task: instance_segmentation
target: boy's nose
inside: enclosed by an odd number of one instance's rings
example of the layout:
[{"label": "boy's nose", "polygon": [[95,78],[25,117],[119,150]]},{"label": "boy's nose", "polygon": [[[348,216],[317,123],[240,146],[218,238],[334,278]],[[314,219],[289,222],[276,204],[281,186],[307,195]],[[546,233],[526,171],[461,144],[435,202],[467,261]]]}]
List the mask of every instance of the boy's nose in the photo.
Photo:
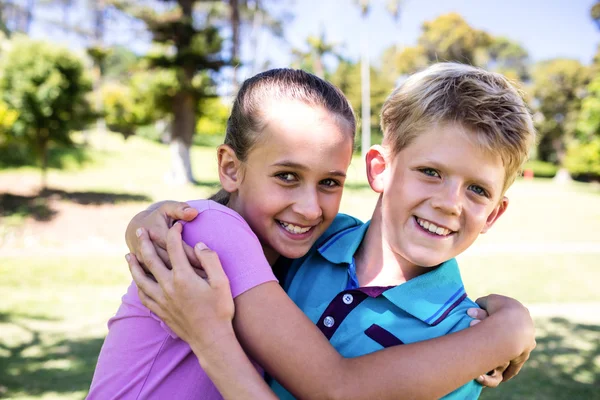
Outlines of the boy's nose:
[{"label": "boy's nose", "polygon": [[462,199],[460,186],[458,185],[445,184],[432,198],[432,206],[437,209],[447,214],[452,215],[459,215],[462,211]]}]

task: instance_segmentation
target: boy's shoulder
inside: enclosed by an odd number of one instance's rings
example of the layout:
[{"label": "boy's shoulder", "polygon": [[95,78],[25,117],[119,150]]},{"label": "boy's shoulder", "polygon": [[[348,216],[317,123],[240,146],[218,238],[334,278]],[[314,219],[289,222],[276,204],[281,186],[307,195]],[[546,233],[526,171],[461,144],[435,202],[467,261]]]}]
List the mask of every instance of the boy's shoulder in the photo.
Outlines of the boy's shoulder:
[{"label": "boy's shoulder", "polygon": [[319,237],[313,246],[313,249],[317,249],[321,246],[326,243],[338,234],[346,230],[351,229],[364,224],[361,220],[351,216],[343,213],[339,213],[335,218],[328,229]]}]

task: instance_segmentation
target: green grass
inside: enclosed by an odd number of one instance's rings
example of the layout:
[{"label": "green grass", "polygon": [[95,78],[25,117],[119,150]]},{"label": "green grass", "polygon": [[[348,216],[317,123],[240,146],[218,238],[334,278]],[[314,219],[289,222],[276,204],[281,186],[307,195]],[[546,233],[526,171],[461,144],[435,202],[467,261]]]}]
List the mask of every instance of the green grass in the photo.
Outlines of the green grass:
[{"label": "green grass", "polygon": [[[483,399],[597,399],[600,388],[600,293],[596,287],[600,279],[600,189],[594,185],[575,183],[559,186],[550,180],[519,180],[509,191],[510,205],[507,212],[492,229],[459,259],[467,291],[473,298],[493,292],[507,294],[523,301],[535,311],[546,310],[537,316],[538,346],[531,359],[518,377],[496,389],[484,389]],[[40,252],[20,253],[0,247],[0,398],[23,399],[82,399],[87,392],[99,350],[106,331],[106,321],[115,311],[130,280],[126,265],[121,254],[49,253]],[[86,151],[84,164],[68,162],[64,170],[51,169],[48,180],[51,187],[70,195],[77,193],[109,193],[114,200],[138,201],[140,210],[148,201],[169,198],[182,200],[207,196],[216,189],[215,149],[195,147],[192,154],[195,173],[200,185],[177,187],[166,185],[162,178],[169,163],[168,147],[135,136],[125,141],[118,135],[91,136],[92,149]],[[351,166],[341,210],[365,220],[369,218],[377,197],[367,185],[362,160],[357,156]],[[28,210],[22,205],[2,213],[0,202],[0,238],[18,229],[28,219]],[[0,182],[39,182],[39,171],[30,167],[0,170]]]}]

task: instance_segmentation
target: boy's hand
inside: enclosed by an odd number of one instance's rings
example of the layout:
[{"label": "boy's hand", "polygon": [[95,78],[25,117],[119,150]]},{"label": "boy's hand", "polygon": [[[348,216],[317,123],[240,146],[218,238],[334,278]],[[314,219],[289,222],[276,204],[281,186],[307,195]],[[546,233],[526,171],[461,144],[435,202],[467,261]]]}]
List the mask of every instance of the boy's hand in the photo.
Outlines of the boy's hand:
[{"label": "boy's hand", "polygon": [[[191,207],[187,203],[172,201],[162,201],[151,206],[147,209],[137,214],[130,222],[126,231],[126,242],[130,252],[134,254],[139,262],[143,266],[147,265],[147,261],[144,256],[141,250],[142,246],[140,237],[144,229],[148,232],[156,253],[169,270],[172,266],[167,253],[167,232],[176,220],[192,221],[198,214],[197,210]],[[194,252],[191,247],[184,243],[183,245],[184,251],[192,266],[199,268],[200,264]]]},{"label": "boy's hand", "polygon": [[[490,295],[477,299],[476,302],[491,315],[497,312],[503,311],[508,313],[508,317],[507,322],[515,326],[515,335],[519,335],[523,337],[522,345],[517,356],[506,364],[498,367],[494,370],[485,375],[481,376],[476,380],[485,386],[493,387],[502,382],[510,379],[517,375],[525,363],[529,358],[536,345],[534,324],[527,308],[516,300],[505,296],[497,295]],[[495,384],[496,380],[499,383]]]},{"label": "boy's hand", "polygon": [[[493,388],[497,387],[503,380],[503,373],[508,367],[510,363],[508,362],[500,366],[484,375],[480,376],[475,380],[483,386]],[[484,320],[489,316],[488,312],[484,309],[475,307],[467,309],[467,314],[474,319],[470,322],[470,326],[474,326]]]},{"label": "boy's hand", "polygon": [[199,243],[194,249],[195,254],[200,261],[207,275],[207,280],[197,276],[184,253],[181,235],[182,225],[176,222],[167,234],[167,253],[172,262],[173,270],[168,270],[156,252],[145,231],[140,238],[142,250],[148,262],[146,266],[156,281],[147,276],[134,255],[129,254],[127,258],[132,276],[138,287],[138,294],[143,304],[166,323],[178,336],[192,346],[197,355],[223,338],[233,334],[232,321],[234,313],[234,305],[228,279],[223,270],[217,254]]}]

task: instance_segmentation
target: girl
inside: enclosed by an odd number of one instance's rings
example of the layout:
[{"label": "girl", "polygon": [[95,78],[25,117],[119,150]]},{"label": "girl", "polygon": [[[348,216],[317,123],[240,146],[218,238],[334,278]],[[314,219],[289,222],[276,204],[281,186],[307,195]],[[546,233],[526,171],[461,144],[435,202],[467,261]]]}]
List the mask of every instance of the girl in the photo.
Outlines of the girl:
[{"label": "girl", "polygon": [[[506,333],[523,324],[523,311],[513,303],[506,302],[505,312],[497,312],[476,330],[413,345],[399,346],[354,359],[343,359],[330,345],[322,334],[295,306],[277,283],[269,267],[281,256],[297,258],[305,254],[337,215],[345,174],[351,158],[355,125],[351,107],[338,89],[303,71],[277,70],[260,74],[244,83],[234,104],[225,142],[217,151],[222,189],[214,199],[228,207],[205,201],[191,203],[200,213],[184,233],[184,239],[192,244],[202,241],[219,254],[230,283],[238,312],[234,322],[237,334],[245,349],[272,376],[298,397],[375,398],[383,393],[388,397],[441,396],[476,376],[520,354],[529,344],[522,337]],[[217,398],[219,393],[199,366],[190,346],[181,340],[141,303],[132,284],[118,313],[109,323],[109,333],[100,355],[89,398],[121,395],[127,397],[184,398],[200,395],[204,398]],[[266,397],[269,390],[249,364],[230,331],[212,328],[198,341],[191,332],[176,332],[192,344],[198,357],[223,396],[233,398]],[[154,273],[160,273],[160,259],[152,256],[152,247],[146,243],[142,259]],[[456,365],[436,363],[440,354],[452,355],[454,350],[465,346]],[[497,345],[484,356],[480,354],[491,339]],[[178,223],[171,234],[175,244],[180,227]],[[217,320],[225,321],[230,314],[224,312]],[[223,364],[223,355],[236,364]],[[260,242],[264,257],[256,251]],[[225,342],[228,352],[219,352]],[[209,276],[212,285],[220,280]],[[146,305],[153,300],[143,297]],[[142,229],[139,237],[147,239]]]}]

